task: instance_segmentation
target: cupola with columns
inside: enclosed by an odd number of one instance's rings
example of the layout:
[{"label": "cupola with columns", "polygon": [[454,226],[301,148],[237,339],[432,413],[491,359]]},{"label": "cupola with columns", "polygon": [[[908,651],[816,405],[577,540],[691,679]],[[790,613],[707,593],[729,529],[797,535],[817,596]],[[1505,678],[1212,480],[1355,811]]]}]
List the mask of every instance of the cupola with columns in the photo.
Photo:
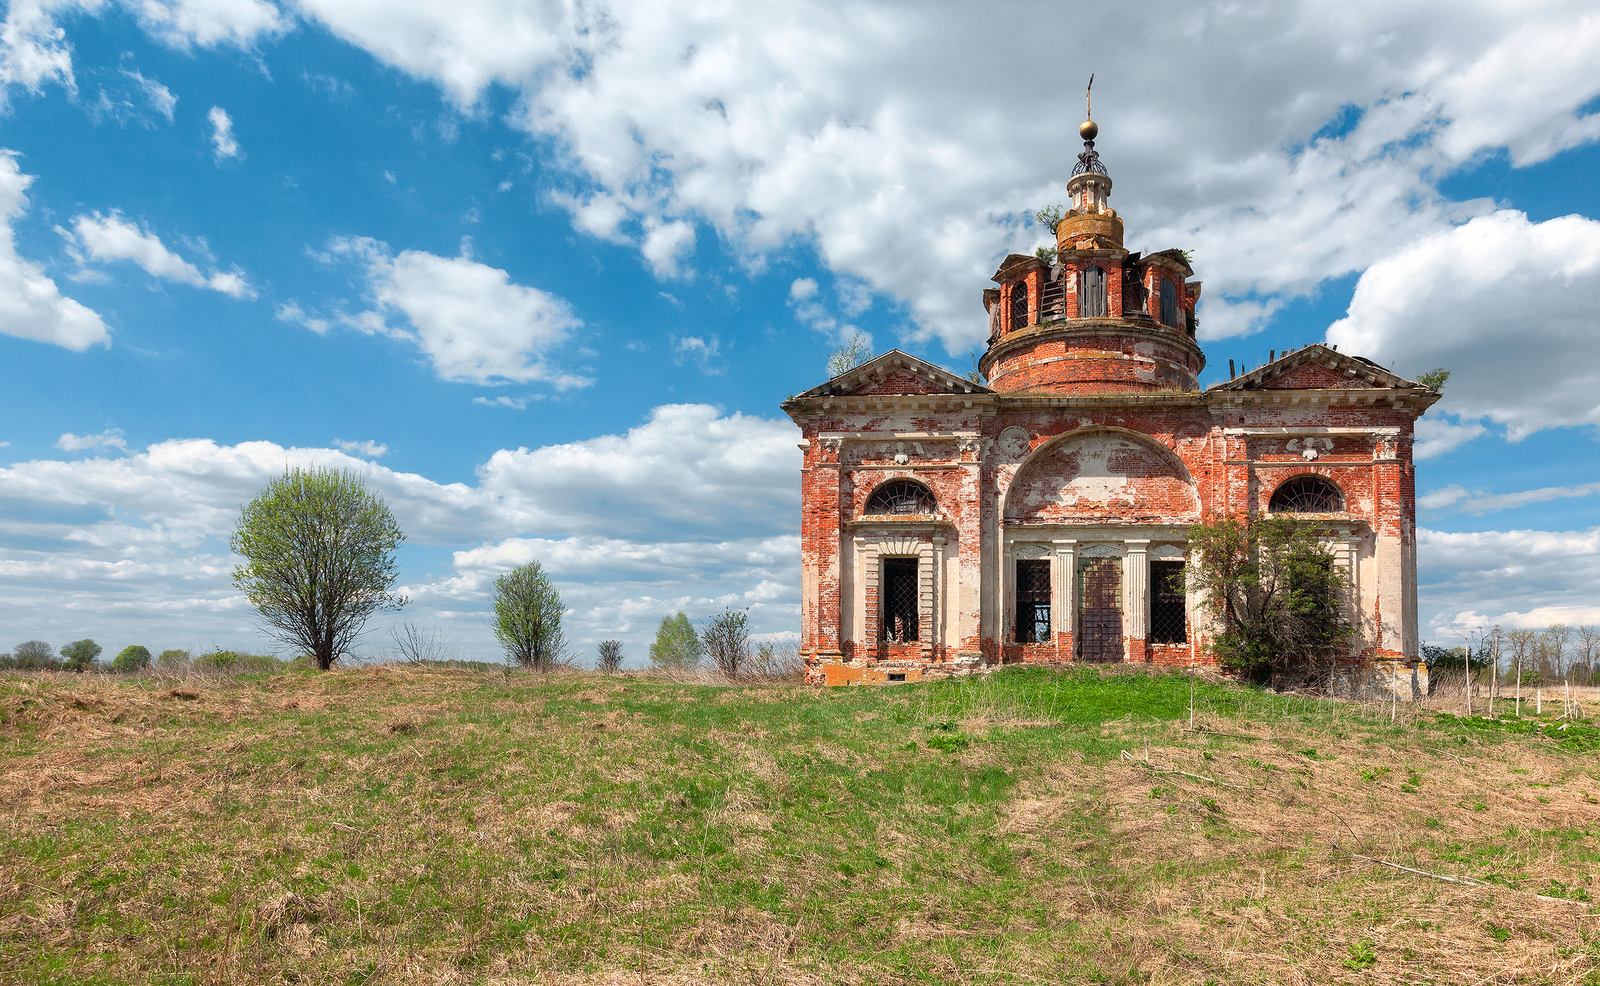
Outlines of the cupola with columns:
[{"label": "cupola with columns", "polygon": [[1202,288],[1182,251],[1174,249],[1146,255],[1125,250],[1123,221],[1108,204],[1113,182],[1094,145],[1099,129],[1091,117],[1078,128],[1084,144],[1067,185],[1071,203],[1055,225],[1055,258],[1015,254],[1007,257],[993,278],[1001,287],[983,292],[990,325],[988,348],[978,365],[995,391],[1069,394],[1195,391],[1206,359],[1195,340],[1197,325],[1195,309]]}]

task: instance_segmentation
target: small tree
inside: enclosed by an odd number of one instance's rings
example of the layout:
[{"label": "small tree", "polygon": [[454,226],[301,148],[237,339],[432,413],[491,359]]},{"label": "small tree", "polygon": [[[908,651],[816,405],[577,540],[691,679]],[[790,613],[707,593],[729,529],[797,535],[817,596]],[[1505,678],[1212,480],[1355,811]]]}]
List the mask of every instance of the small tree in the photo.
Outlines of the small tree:
[{"label": "small tree", "polygon": [[65,660],[68,668],[82,673],[95,663],[102,652],[103,648],[91,639],[86,638],[71,643],[62,647],[61,655]]},{"label": "small tree", "polygon": [[721,614],[711,619],[701,637],[704,650],[720,672],[730,677],[736,677],[749,663],[750,653],[747,611],[729,607]]},{"label": "small tree", "polygon": [[409,600],[393,592],[398,577],[394,551],[405,538],[385,503],[352,472],[292,467],[243,509],[231,545],[247,562],[234,570],[233,581],[258,609],[265,630],[277,639],[312,656],[321,670],[328,670],[364,631],[367,620],[377,611],[401,609]]},{"label": "small tree", "polygon": [[500,576],[495,582],[494,613],[494,632],[510,659],[522,667],[546,672],[565,656],[565,641],[561,623],[563,608],[559,594],[537,561],[530,561]]},{"label": "small tree", "polygon": [[1582,662],[1584,680],[1590,684],[1594,683],[1597,669],[1595,664],[1600,658],[1600,627],[1589,625],[1582,625],[1576,629],[1574,663]]},{"label": "small tree", "polygon": [[389,627],[389,634],[401,659],[409,663],[422,664],[441,661],[445,653],[445,641],[443,635],[436,626],[425,628],[413,622],[408,621]]},{"label": "small tree", "polygon": [[1437,392],[1442,392],[1451,372],[1441,367],[1418,375],[1417,382],[1421,385]]},{"label": "small tree", "polygon": [[874,355],[864,335],[855,334],[844,344],[830,353],[828,359],[828,370],[830,378],[836,377],[872,359]]},{"label": "small tree", "polygon": [[604,640],[598,646],[597,669],[606,674],[614,674],[619,670],[623,660],[623,653],[622,642],[617,640]]},{"label": "small tree", "polygon": [[146,669],[151,664],[151,655],[148,649],[141,645],[131,645],[121,650],[111,664],[111,671],[125,673]]},{"label": "small tree", "polygon": [[1331,665],[1349,646],[1356,633],[1345,617],[1342,602],[1349,590],[1346,578],[1312,527],[1287,516],[1242,520],[1231,518],[1191,526],[1187,540],[1196,562],[1190,569],[1190,584],[1205,593],[1218,629],[1211,642],[1219,662],[1227,666],[1246,671],[1308,670]]},{"label": "small tree", "polygon": [[15,649],[13,657],[17,668],[27,670],[53,669],[58,667],[53,647],[46,642],[37,639],[20,643]]},{"label": "small tree", "polygon": [[191,661],[191,656],[187,650],[179,649],[169,649],[164,651],[156,658],[156,667],[161,670],[176,671],[183,671],[189,668]]},{"label": "small tree", "polygon": [[659,625],[656,637],[650,648],[649,654],[652,664],[658,667],[677,669],[693,668],[699,664],[702,654],[701,642],[686,614],[681,611],[674,616],[664,617]]}]

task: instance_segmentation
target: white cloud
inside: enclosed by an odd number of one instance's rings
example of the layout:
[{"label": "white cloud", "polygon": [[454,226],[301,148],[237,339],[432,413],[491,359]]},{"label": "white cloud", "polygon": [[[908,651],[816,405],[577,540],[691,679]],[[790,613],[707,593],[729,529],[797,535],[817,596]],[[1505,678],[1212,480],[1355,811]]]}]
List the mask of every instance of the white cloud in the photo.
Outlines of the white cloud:
[{"label": "white cloud", "polygon": [[1434,408],[1429,415],[1417,420],[1415,427],[1416,444],[1413,457],[1419,461],[1442,455],[1484,434],[1486,430],[1482,424],[1450,422],[1443,419],[1444,412]]},{"label": "white cloud", "polygon": [[170,44],[179,47],[195,44],[210,47],[225,43],[248,48],[259,36],[279,33],[289,29],[290,23],[273,4],[258,0],[137,0],[135,8],[145,29]]},{"label": "white cloud", "polygon": [[206,276],[194,265],[184,260],[165,246],[157,235],[126,220],[115,209],[108,217],[96,212],[92,216],[80,215],[73,220],[73,234],[93,260],[129,260],[153,276],[213,290],[238,298],[254,298],[257,294],[240,271],[214,272]]},{"label": "white cloud", "polygon": [[546,395],[540,394],[531,394],[517,397],[506,395],[499,395],[492,398],[483,396],[474,397],[471,403],[494,407],[504,407],[519,410],[525,410],[529,403],[544,399]]},{"label": "white cloud", "polygon": [[[65,39],[65,32],[56,24],[54,14],[67,14],[76,11],[97,12],[103,5],[97,0],[13,0],[8,5],[5,20],[0,26],[0,85],[21,85],[36,93],[46,81],[55,81],[73,91],[76,87],[71,65],[71,46]],[[0,93],[0,105],[5,97]]]},{"label": "white cloud", "polygon": [[289,464],[354,470],[391,506],[412,544],[453,548],[450,570],[408,573],[406,592],[418,601],[402,618],[440,622],[493,658],[482,615],[493,576],[517,560],[537,556],[556,573],[572,613],[571,634],[578,642],[620,635],[641,658],[656,620],[680,607],[702,617],[732,603],[756,605],[762,632],[781,632],[798,624],[798,433],[790,422],[731,415],[700,405],[661,406],[629,433],[540,448],[499,451],[479,467],[476,484],[441,483],[335,449],[295,448],[259,441],[227,446],[200,439],[169,440],[125,456],[20,462],[0,470],[0,621],[46,639],[91,635],[104,640],[149,632],[186,647],[190,635],[259,647],[247,606],[228,583],[232,560],[224,543],[243,505]]},{"label": "white cloud", "polygon": [[1493,494],[1469,491],[1459,485],[1451,485],[1418,497],[1418,508],[1438,510],[1453,507],[1456,512],[1479,515],[1560,499],[1578,498],[1600,494],[1600,482],[1568,486],[1547,487],[1503,494]]},{"label": "white cloud", "polygon": [[35,177],[22,174],[14,152],[0,149],[0,266],[0,332],[81,351],[95,345],[109,345],[110,339],[106,325],[98,314],[74,300],[61,295],[58,288],[39,265],[17,255],[11,222],[26,212],[27,205],[26,190]]},{"label": "white cloud", "polygon": [[389,450],[386,444],[380,444],[372,440],[354,441],[335,439],[333,444],[348,454],[370,459],[379,458],[387,454]]},{"label": "white cloud", "polygon": [[1600,623],[1600,600],[1594,589],[1600,582],[1600,527],[1582,531],[1539,531],[1525,530],[1448,533],[1419,528],[1418,534],[1424,637],[1444,637],[1446,627],[1526,626],[1542,627],[1554,622]]},{"label": "white cloud", "polygon": [[641,252],[658,278],[670,279],[684,277],[689,273],[681,267],[680,263],[693,249],[695,241],[695,232],[692,224],[681,220],[659,223],[652,216],[646,223],[647,232],[641,247]]},{"label": "white cloud", "polygon": [[301,325],[320,335],[325,333],[330,329],[330,324],[326,319],[314,316],[302,308],[297,301],[292,300],[279,304],[275,310],[275,317],[279,320]]},{"label": "white cloud", "polygon": [[[1594,299],[1600,292],[1600,221],[1574,215],[1533,224],[1521,212],[1501,211],[1419,239],[1366,271],[1358,283],[1347,316],[1329,327],[1328,341],[1410,376],[1437,365],[1453,371],[1439,409],[1459,416],[1467,428],[1483,417],[1505,425],[1512,441],[1547,427],[1600,424],[1600,323]],[[1435,423],[1425,433],[1433,440],[1459,427]]]},{"label": "white cloud", "polygon": [[208,111],[207,118],[213,128],[211,138],[214,148],[214,155],[218,164],[227,159],[241,159],[245,156],[234,135],[232,119],[226,111],[219,106],[214,106]]},{"label": "white cloud", "polygon": [[[587,386],[592,380],[555,369],[546,362],[548,354],[582,323],[564,300],[538,289],[513,283],[508,273],[464,257],[447,258],[411,249],[392,256],[386,244],[367,238],[344,238],[332,242],[329,253],[357,260],[365,264],[368,288],[377,308],[343,320],[361,331],[380,332],[412,340],[427,354],[441,378],[475,383],[548,381],[560,389]],[[390,328],[387,318],[398,313],[410,323],[412,330]]]},{"label": "white cloud", "polygon": [[127,452],[127,446],[120,429],[108,429],[100,434],[79,436],[69,432],[61,435],[56,444],[57,448],[67,451],[81,451],[94,448],[114,448]]},{"label": "white cloud", "polygon": [[[814,278],[799,278],[792,282],[789,293],[788,304],[799,322],[828,339],[831,343],[842,344],[857,336],[861,337],[868,348],[872,348],[872,336],[855,325],[841,320],[831,314],[819,298],[819,286]],[[860,297],[862,288],[852,283],[847,289],[842,301],[847,310],[871,302]]]},{"label": "white cloud", "polygon": [[146,78],[136,70],[124,70],[124,74],[135,82],[143,93],[151,108],[165,117],[169,123],[173,122],[175,109],[178,98],[165,86],[156,80]]},{"label": "white cloud", "polygon": [[720,340],[714,333],[708,339],[694,336],[686,337],[669,336],[675,355],[675,362],[680,365],[686,358],[697,364],[703,372],[709,375],[718,375],[724,372],[726,368],[713,366],[712,362],[720,355]]}]

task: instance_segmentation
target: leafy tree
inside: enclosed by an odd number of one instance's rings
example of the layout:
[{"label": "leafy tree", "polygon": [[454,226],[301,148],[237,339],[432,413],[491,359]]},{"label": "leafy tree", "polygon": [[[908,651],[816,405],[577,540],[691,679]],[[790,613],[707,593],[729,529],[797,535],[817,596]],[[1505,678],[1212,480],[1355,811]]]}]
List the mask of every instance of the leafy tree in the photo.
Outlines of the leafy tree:
[{"label": "leafy tree", "polygon": [[1419,374],[1416,382],[1436,392],[1442,391],[1451,373],[1442,367],[1438,367],[1431,371]]},{"label": "leafy tree", "polygon": [[15,649],[13,657],[16,667],[27,670],[53,669],[58,667],[53,647],[46,642],[38,640],[22,642]]},{"label": "leafy tree", "polygon": [[830,353],[828,359],[828,372],[831,379],[871,360],[874,356],[865,336],[856,333],[844,344]]},{"label": "leafy tree", "polygon": [[1218,660],[1226,666],[1251,671],[1309,670],[1330,664],[1348,648],[1356,633],[1344,615],[1342,603],[1349,589],[1344,572],[1336,567],[1314,528],[1287,516],[1243,520],[1228,518],[1192,526],[1187,540],[1196,562],[1189,572],[1192,586],[1206,593],[1207,604],[1218,627],[1212,642]]},{"label": "leafy tree", "polygon": [[683,669],[697,667],[702,657],[701,642],[686,614],[681,611],[674,616],[664,617],[660,623],[654,643],[650,647],[649,656],[653,665],[664,668]]},{"label": "leafy tree", "polygon": [[565,657],[565,640],[561,624],[563,606],[559,594],[538,561],[531,561],[500,576],[495,582],[494,613],[494,632],[509,657],[523,667],[545,672]]},{"label": "leafy tree", "polygon": [[1053,204],[1037,211],[1034,217],[1036,222],[1054,233],[1063,216],[1063,205]]},{"label": "leafy tree", "polygon": [[701,636],[703,648],[719,671],[730,677],[736,677],[750,663],[750,653],[747,611],[729,607],[721,614],[711,619]]},{"label": "leafy tree", "polygon": [[156,667],[163,670],[182,671],[189,667],[192,658],[187,650],[179,649],[169,649],[164,651],[156,658]]},{"label": "leafy tree", "polygon": [[68,668],[80,672],[85,671],[96,662],[103,648],[91,639],[87,638],[62,646],[61,655],[65,660]]},{"label": "leafy tree", "polygon": [[151,662],[151,655],[148,649],[141,645],[130,645],[122,650],[111,663],[111,670],[117,672],[131,672],[147,668]]},{"label": "leafy tree", "polygon": [[363,632],[368,619],[379,610],[398,610],[409,601],[393,592],[398,577],[394,551],[405,537],[385,503],[352,472],[292,467],[244,508],[230,544],[247,562],[234,570],[233,581],[259,610],[264,629],[275,638],[314,657],[320,670],[328,670]]},{"label": "leafy tree", "polygon": [[622,644],[619,640],[605,640],[600,643],[598,647],[597,668],[604,673],[612,674],[619,670],[623,659]]}]

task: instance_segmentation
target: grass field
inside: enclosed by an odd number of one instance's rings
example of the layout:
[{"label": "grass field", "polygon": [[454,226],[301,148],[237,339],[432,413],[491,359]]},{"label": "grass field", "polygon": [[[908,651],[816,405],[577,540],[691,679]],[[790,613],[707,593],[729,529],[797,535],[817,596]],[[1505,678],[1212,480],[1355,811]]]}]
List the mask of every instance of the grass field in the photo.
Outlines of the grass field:
[{"label": "grass field", "polygon": [[[1292,698],[1201,680],[1190,731],[1190,680],[1182,675],[1015,670],[980,681],[841,690],[684,684],[656,678],[378,668],[216,679],[18,674],[0,679],[0,980],[31,983],[1058,983],[1600,983],[1600,729],[1525,716],[1516,722]],[[1450,883],[1370,860],[1468,881]]]}]

